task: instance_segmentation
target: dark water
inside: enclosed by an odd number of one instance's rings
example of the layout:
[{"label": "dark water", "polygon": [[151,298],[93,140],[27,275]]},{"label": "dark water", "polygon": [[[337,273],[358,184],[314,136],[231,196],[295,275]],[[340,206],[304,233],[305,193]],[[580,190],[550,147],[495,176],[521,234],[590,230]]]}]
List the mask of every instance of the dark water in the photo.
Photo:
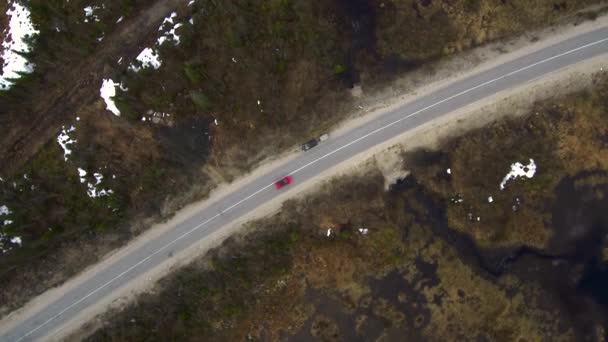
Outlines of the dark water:
[{"label": "dark water", "polygon": [[[573,177],[566,177],[556,188],[556,200],[553,206],[553,212],[552,219],[554,231],[554,236],[548,248],[554,253],[558,254],[571,266],[564,270],[564,275],[572,274],[577,267],[584,269],[579,277],[573,277],[576,281],[571,285],[566,281],[567,286],[562,286],[562,294],[566,309],[571,314],[579,329],[579,339],[584,340],[592,340],[589,336],[593,335],[594,326],[599,320],[606,328],[608,324],[608,266],[606,261],[602,261],[602,249],[605,245],[608,232],[608,172],[599,170],[583,172]],[[608,331],[603,338],[608,339]]]},{"label": "dark water", "polygon": [[[387,326],[385,320],[376,316],[371,312],[371,308],[365,303],[356,303],[357,309],[353,312],[344,306],[343,302],[319,290],[308,288],[305,301],[315,305],[315,312],[305,323],[302,329],[295,336],[283,336],[282,340],[297,341],[314,341],[319,340],[342,341],[365,341],[377,339]],[[318,323],[321,317],[334,327],[328,329],[330,334],[322,334],[315,337],[312,333],[314,324]],[[365,322],[361,327],[358,335],[356,330],[357,324],[356,318],[363,315],[367,316]],[[369,298],[365,298],[361,301],[369,300]],[[332,333],[337,330],[336,334]]]},{"label": "dark water", "polygon": [[[445,204],[438,202],[417,183],[414,177],[409,177],[393,185],[392,192],[413,194],[425,208],[426,212],[416,212],[416,208],[405,208],[409,213],[413,213],[417,222],[426,226],[432,227],[434,234],[453,246],[458,250],[463,261],[490,279],[513,273],[522,280],[540,283],[547,291],[538,299],[541,307],[553,312],[557,307],[564,312],[558,315],[565,331],[569,327],[573,327],[579,340],[593,340],[595,324],[599,323],[608,326],[608,265],[601,261],[601,251],[606,242],[605,238],[608,232],[608,183],[589,186],[580,185],[581,181],[605,176],[608,181],[608,173],[601,171],[583,172],[575,177],[567,177],[555,189],[556,200],[548,207],[551,211],[554,234],[546,251],[524,246],[515,248],[486,250],[478,248],[469,237],[450,229],[447,223]],[[426,155],[427,160],[432,163],[443,159],[441,155]],[[515,295],[518,289],[511,289],[511,295]]]},{"label": "dark water", "polygon": [[[453,230],[447,224],[446,205],[420,186],[414,177],[407,177],[391,187],[392,196],[414,196],[421,206],[404,208],[418,224],[432,228],[434,238],[442,239],[457,249],[461,259],[481,276],[493,281],[506,274],[514,275],[524,282],[538,283],[546,291],[535,299],[539,308],[551,313],[556,317],[563,333],[573,328],[577,341],[594,341],[598,323],[608,327],[608,267],[601,259],[601,252],[608,225],[608,196],[602,196],[602,190],[608,195],[608,184],[597,184],[592,186],[576,185],[580,181],[607,174],[601,172],[587,172],[562,181],[555,190],[556,200],[547,207],[551,210],[554,227],[554,236],[547,250],[538,250],[526,247],[508,249],[480,250],[469,237]],[[436,266],[416,259],[417,272],[413,279],[408,280],[406,271],[394,271],[379,279],[367,279],[371,294],[362,298],[360,302],[347,305],[348,299],[336,298],[317,290],[308,290],[307,301],[314,305],[316,311],[296,336],[284,336],[283,340],[298,341],[320,340],[311,333],[321,317],[327,319],[329,337],[323,340],[350,341],[372,341],[384,334],[391,341],[402,341],[405,335],[410,340],[423,340],[422,335],[415,335],[428,324],[430,317],[423,287],[437,287]],[[400,327],[393,326],[385,319],[375,314],[383,301],[403,314],[404,321]],[[521,293],[519,288],[505,288],[509,297]],[[431,300],[440,305],[442,300],[439,295]],[[442,160],[442,156],[429,156],[433,161]],[[478,340],[489,340],[481,332]],[[404,227],[403,238],[407,240],[407,229]],[[365,316],[362,324],[356,321]],[[415,288],[416,283],[423,288]]]}]

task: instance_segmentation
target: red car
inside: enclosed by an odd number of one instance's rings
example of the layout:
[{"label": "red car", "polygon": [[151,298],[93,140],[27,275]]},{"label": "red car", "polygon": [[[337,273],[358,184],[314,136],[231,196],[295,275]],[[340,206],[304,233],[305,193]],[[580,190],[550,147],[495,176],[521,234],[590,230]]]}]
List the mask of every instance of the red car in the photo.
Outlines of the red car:
[{"label": "red car", "polygon": [[275,183],[275,187],[278,189],[280,189],[284,186],[289,185],[291,182],[291,178],[290,176],[286,176],[286,177],[280,180]]}]

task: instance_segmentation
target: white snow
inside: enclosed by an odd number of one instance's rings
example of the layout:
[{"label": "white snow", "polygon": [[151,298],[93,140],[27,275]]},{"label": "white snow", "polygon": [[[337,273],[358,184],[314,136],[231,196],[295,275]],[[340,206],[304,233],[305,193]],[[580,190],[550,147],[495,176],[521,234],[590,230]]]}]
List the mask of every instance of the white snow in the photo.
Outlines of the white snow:
[{"label": "white snow", "polygon": [[168,41],[173,41],[176,46],[180,43],[180,37],[176,32],[177,29],[184,25],[181,23],[176,23],[175,20],[178,16],[176,12],[172,12],[169,16],[164,19],[158,30],[162,32],[157,41],[156,48],[144,48],[137,57],[136,59],[138,63],[133,63],[127,68],[134,72],[138,72],[143,68],[147,68],[152,67],[153,69],[157,69],[163,64],[159,56],[157,47]]},{"label": "white snow", "polygon": [[129,67],[130,70],[137,72],[141,70],[141,68],[146,68],[151,67],[157,70],[162,64],[158,54],[152,48],[146,48],[137,56],[136,60],[141,64],[141,67],[131,64]]},{"label": "white snow", "polygon": [[61,146],[64,151],[64,159],[67,163],[68,157],[72,152],[70,148],[70,146],[76,142],[78,141],[74,139],[72,139],[68,134],[76,130],[74,126],[70,126],[70,128],[66,130],[65,126],[62,126],[62,130],[58,136],[57,139],[58,144]]},{"label": "white snow", "polygon": [[31,51],[27,42],[28,38],[32,38],[40,32],[35,30],[32,23],[29,10],[25,7],[14,1],[7,11],[7,17],[9,18],[8,27],[8,32],[5,39],[1,44],[2,48],[1,58],[3,61],[2,69],[0,73],[0,90],[6,90],[11,88],[14,84],[14,80],[20,78],[22,73],[32,73],[34,65],[30,63],[22,56],[17,52],[26,53]]},{"label": "white snow", "polygon": [[109,189],[97,189],[96,186],[91,183],[88,183],[87,195],[92,198],[103,197],[108,196],[113,193],[113,190]]},{"label": "white snow", "polygon": [[191,0],[190,2],[189,0],[188,6],[190,6],[195,3],[195,0]]},{"label": "white snow", "polygon": [[[102,197],[107,196],[114,193],[112,189],[98,189],[97,186],[101,184],[103,179],[104,178],[102,174],[98,172],[94,172],[92,176],[96,179],[95,184],[87,181],[87,195],[92,198]],[[80,179],[81,184],[86,182],[87,171],[81,168],[78,168]]]},{"label": "white snow", "polygon": [[446,170],[447,174],[451,174],[451,168],[449,168]]},{"label": "white snow", "polygon": [[488,202],[491,203],[493,202],[493,197],[491,196],[488,197]]},{"label": "white snow", "polygon": [[327,232],[327,237],[330,237],[332,232],[332,229],[328,229]]},{"label": "white snow", "polygon": [[11,220],[4,220],[3,225],[6,226],[11,224],[14,222]]},{"label": "white snow", "polygon": [[11,213],[9,209],[6,205],[2,205],[1,207],[0,205],[0,216],[7,215],[9,215]]},{"label": "white snow", "polygon": [[368,233],[368,229],[366,228],[359,228],[358,231],[363,235],[367,235]]},{"label": "white snow", "polygon": [[20,247],[22,244],[22,238],[17,236],[9,238],[8,240],[12,245],[8,245],[7,247],[5,242],[8,236],[7,235],[0,232],[0,251],[1,253],[5,253],[13,249],[13,245],[14,245],[18,245]]},{"label": "white snow", "polygon": [[98,9],[100,8],[97,6],[88,6],[84,8],[85,16],[84,22],[89,22],[89,18],[93,19],[95,22],[99,22],[100,20],[98,16],[93,12]]},{"label": "white snow", "polygon": [[111,79],[104,79],[100,91],[100,95],[104,100],[106,104],[106,109],[113,113],[113,114],[120,117],[120,110],[116,106],[115,102],[112,99],[112,97],[116,96],[116,87],[120,85]]},{"label": "white snow", "polygon": [[164,33],[159,37],[157,41],[158,45],[162,45],[165,41],[172,40],[177,46],[180,42],[180,38],[175,31],[180,27],[184,25],[180,23],[174,23],[174,19],[177,17],[177,13],[173,12],[170,16],[164,19],[163,23],[159,26],[159,31],[162,31],[166,24],[169,24],[173,25],[168,31]]},{"label": "white snow", "polygon": [[520,177],[524,177],[531,178],[535,175],[536,171],[536,165],[533,159],[529,159],[529,165],[524,165],[519,162],[517,162],[511,165],[511,170],[504,178],[500,184],[500,189],[503,190],[506,184],[510,179],[514,179]]},{"label": "white snow", "polygon": [[119,24],[117,23],[123,22],[121,21],[125,18],[122,16],[121,17],[117,19],[116,23]]},{"label": "white snow", "polygon": [[164,19],[162,23],[159,28],[159,31],[162,31],[165,24],[170,23],[168,24],[172,24],[174,23],[174,19],[177,17],[177,13],[176,12],[172,12],[169,17],[164,18]]},{"label": "white snow", "polygon": [[220,124],[219,123],[217,119],[214,119],[214,122],[216,126]]},{"label": "white snow", "polygon": [[96,180],[96,181],[95,185],[99,185],[103,179],[103,175],[100,173],[94,173],[93,177],[94,176]]},{"label": "white snow", "polygon": [[80,176],[80,181],[81,183],[85,183],[86,179],[87,172],[83,169],[82,168],[78,168],[79,178]]},{"label": "white snow", "polygon": [[103,197],[108,196],[114,192],[110,189],[108,190],[104,189],[98,190],[95,186],[90,183],[88,183],[88,187],[87,192],[88,196],[92,198]]}]

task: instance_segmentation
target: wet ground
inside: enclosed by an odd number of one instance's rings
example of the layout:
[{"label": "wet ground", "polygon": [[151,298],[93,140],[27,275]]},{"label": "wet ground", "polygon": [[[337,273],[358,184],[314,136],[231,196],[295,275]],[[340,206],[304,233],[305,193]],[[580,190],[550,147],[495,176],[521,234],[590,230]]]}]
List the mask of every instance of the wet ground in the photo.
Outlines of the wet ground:
[{"label": "wet ground", "polygon": [[[457,249],[460,258],[484,278],[496,283],[505,277],[514,276],[524,284],[537,284],[544,290],[533,298],[540,309],[554,314],[562,334],[572,330],[578,341],[596,341],[598,324],[606,324],[606,310],[608,306],[608,267],[601,260],[602,237],[606,235],[605,220],[608,197],[603,197],[604,191],[608,191],[608,183],[585,186],[580,186],[581,181],[604,176],[603,172],[592,172],[565,179],[556,190],[557,199],[553,206],[553,219],[555,223],[555,235],[547,251],[524,247],[509,249],[479,250],[470,238],[450,229],[445,218],[445,208],[422,188],[411,176],[392,186],[391,192],[416,197],[419,202],[424,203],[423,210],[419,206],[405,207],[406,212],[414,213],[416,224],[432,227],[433,234]],[[426,340],[422,332],[432,318],[425,290],[434,288],[441,284],[437,274],[437,266],[418,258],[415,262],[415,273],[408,276],[408,268],[396,269],[381,278],[369,278],[366,282],[371,292],[356,303],[349,303],[348,299],[338,298],[322,291],[308,288],[305,301],[314,305],[314,313],[295,336],[283,336],[284,341],[375,341],[382,337],[389,341],[400,341],[405,335],[410,340]],[[518,285],[504,287],[506,295],[511,298],[521,294],[522,288]],[[443,296],[437,294],[430,300],[438,306],[442,306]],[[463,299],[469,295],[459,288],[458,295]],[[404,242],[408,241],[408,230],[404,228],[403,233]],[[481,331],[478,340],[490,340]],[[459,340],[466,340],[467,336],[459,336]]]}]

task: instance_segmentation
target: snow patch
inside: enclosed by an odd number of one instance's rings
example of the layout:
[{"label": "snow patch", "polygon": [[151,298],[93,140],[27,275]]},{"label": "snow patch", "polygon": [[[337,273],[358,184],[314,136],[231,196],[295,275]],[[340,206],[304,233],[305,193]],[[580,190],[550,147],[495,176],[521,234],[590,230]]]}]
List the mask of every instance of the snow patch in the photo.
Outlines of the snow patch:
[{"label": "snow patch", "polygon": [[452,171],[451,173],[451,168],[448,168],[446,171],[447,174],[451,175]]},{"label": "snow patch", "polygon": [[493,202],[493,197],[491,196],[488,197],[488,202],[491,203]]},{"label": "snow patch", "polygon": [[13,249],[14,246],[21,247],[22,243],[22,241],[21,237],[17,236],[11,237],[9,239],[7,235],[0,232],[0,251],[1,253],[5,253]]},{"label": "snow patch", "polygon": [[78,168],[78,171],[81,183],[87,183],[87,195],[92,198],[103,197],[108,196],[114,193],[112,189],[101,189],[98,187],[102,182],[104,178],[103,174],[99,172],[93,172],[93,176],[95,179],[95,183],[87,182],[86,176],[88,175],[87,171],[81,168]]},{"label": "snow patch", "polygon": [[72,139],[69,135],[69,133],[76,131],[74,126],[70,126],[70,128],[66,129],[65,126],[62,126],[62,130],[58,136],[57,139],[58,144],[60,145],[64,152],[64,159],[67,163],[68,159],[68,157],[72,152],[71,148],[69,147],[78,141],[74,139]]},{"label": "snow patch", "polygon": [[96,181],[95,185],[99,185],[102,181],[103,179],[103,175],[100,173],[94,173],[93,175],[96,180]]},{"label": "snow patch", "polygon": [[94,21],[95,22],[99,22],[100,20],[99,16],[94,12],[104,7],[102,7],[94,5],[92,6],[88,6],[84,8],[85,16],[84,22],[86,23],[90,20]]},{"label": "snow patch", "polygon": [[[10,251],[15,245],[21,246],[21,237],[10,237],[6,234],[0,231],[0,252],[3,253]],[[0,207],[0,216],[7,216],[11,214],[11,212],[5,204]],[[7,226],[13,224],[13,221],[7,218],[0,222],[1,226]]]},{"label": "snow patch", "polygon": [[135,72],[139,72],[142,68],[146,68],[151,67],[157,70],[162,64],[162,63],[157,52],[150,48],[146,48],[137,56],[136,60],[139,62],[139,66],[132,64],[129,67],[129,69]]},{"label": "snow patch", "polygon": [[14,1],[7,11],[8,23],[8,32],[5,39],[2,43],[2,51],[1,58],[4,62],[0,74],[0,90],[5,90],[9,89],[13,86],[16,79],[20,78],[22,73],[32,73],[34,65],[26,60],[20,53],[27,53],[31,51],[28,41],[40,32],[35,30],[32,23],[29,10],[25,7]]},{"label": "snow patch", "polygon": [[153,69],[157,69],[163,64],[158,53],[158,47],[168,41],[172,41],[176,45],[180,44],[181,40],[179,35],[175,31],[183,25],[182,23],[176,23],[177,13],[173,11],[169,16],[165,18],[157,30],[162,32],[157,41],[155,48],[144,48],[136,58],[136,62],[129,65],[128,69],[134,72],[138,72],[143,68],[147,68],[152,67]]},{"label": "snow patch", "polygon": [[113,114],[120,117],[120,110],[116,106],[115,102],[112,98],[116,96],[116,87],[121,85],[116,83],[111,79],[103,79],[102,85],[100,89],[100,95],[104,100],[106,104],[106,109],[113,113]]},{"label": "snow patch", "polygon": [[171,28],[160,36],[157,41],[158,45],[162,45],[165,41],[172,40],[177,46],[180,42],[180,38],[175,31],[184,24],[174,22],[174,19],[177,18],[177,13],[173,12],[170,16],[164,19],[163,23],[159,26],[159,31],[163,31],[163,29],[167,24],[172,25]]},{"label": "snow patch", "polygon": [[0,216],[9,215],[11,214],[9,213],[11,213],[9,209],[6,205],[2,205],[1,207],[0,205]]},{"label": "snow patch", "polygon": [[509,180],[518,178],[523,177],[531,178],[535,175],[536,171],[536,165],[533,159],[529,159],[529,165],[524,165],[519,162],[517,162],[511,165],[511,171],[505,176],[500,184],[500,190],[504,190],[506,184]]},{"label": "snow patch", "polygon": [[86,182],[86,178],[85,178],[87,174],[86,170],[82,169],[83,168],[78,168],[79,178],[80,176],[80,181],[81,183],[85,183]]}]

